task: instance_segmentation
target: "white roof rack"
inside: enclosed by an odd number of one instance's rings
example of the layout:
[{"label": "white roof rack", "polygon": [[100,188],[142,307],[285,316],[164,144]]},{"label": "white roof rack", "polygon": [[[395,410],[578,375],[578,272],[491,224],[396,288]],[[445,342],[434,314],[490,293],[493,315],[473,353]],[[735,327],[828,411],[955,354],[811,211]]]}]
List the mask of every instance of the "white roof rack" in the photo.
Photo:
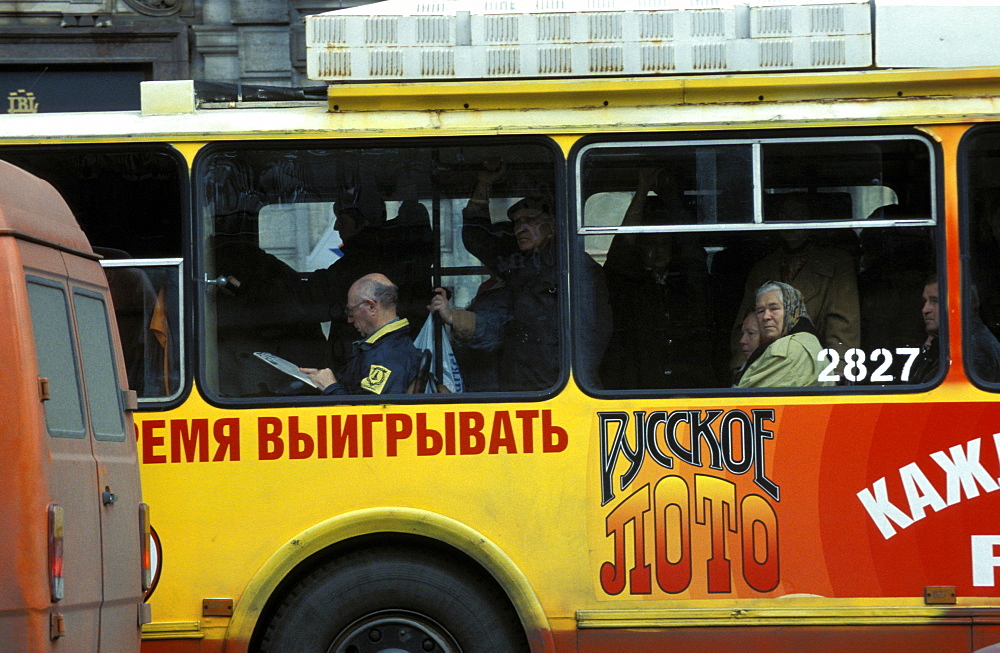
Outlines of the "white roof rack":
[{"label": "white roof rack", "polygon": [[1000,3],[994,0],[874,0],[876,15],[875,64],[879,67],[902,68],[940,68],[994,66],[1000,65],[1000,50],[996,38],[996,29],[1000,21]]},{"label": "white roof rack", "polygon": [[308,73],[311,79],[329,81],[373,81],[499,79],[661,75],[863,68],[873,64],[871,10],[868,0],[762,0],[747,3],[726,0],[390,0],[306,17]]}]

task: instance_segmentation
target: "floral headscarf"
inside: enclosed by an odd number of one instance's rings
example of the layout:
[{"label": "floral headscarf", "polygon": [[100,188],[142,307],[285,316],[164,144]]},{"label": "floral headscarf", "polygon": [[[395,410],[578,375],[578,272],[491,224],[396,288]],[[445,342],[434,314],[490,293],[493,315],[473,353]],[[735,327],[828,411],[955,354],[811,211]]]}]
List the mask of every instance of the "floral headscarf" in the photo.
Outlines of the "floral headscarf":
[{"label": "floral headscarf", "polygon": [[784,319],[778,338],[784,337],[795,331],[800,321],[804,318],[808,321],[808,315],[803,296],[799,290],[787,283],[772,281],[767,281],[756,292],[755,298],[759,299],[762,295],[773,290],[779,290],[784,310]]},{"label": "floral headscarf", "polygon": [[784,317],[778,337],[774,340],[765,342],[763,336],[759,346],[744,363],[734,376],[734,387],[738,386],[743,375],[753,363],[757,361],[774,342],[793,333],[805,332],[817,335],[808,315],[802,294],[799,290],[788,284],[781,282],[767,281],[756,292],[755,299],[768,292],[775,290],[779,291],[784,311]]}]

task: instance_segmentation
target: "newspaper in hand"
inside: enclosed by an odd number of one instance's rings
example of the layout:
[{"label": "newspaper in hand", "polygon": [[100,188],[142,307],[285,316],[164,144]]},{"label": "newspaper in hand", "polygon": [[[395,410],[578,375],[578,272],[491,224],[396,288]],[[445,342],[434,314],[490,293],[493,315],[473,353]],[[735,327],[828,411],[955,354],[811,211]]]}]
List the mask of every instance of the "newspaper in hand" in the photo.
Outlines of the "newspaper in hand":
[{"label": "newspaper in hand", "polygon": [[320,389],[320,387],[305,374],[301,372],[298,366],[282,358],[267,352],[254,352],[255,356],[274,367],[280,371],[304,382],[313,387]]}]

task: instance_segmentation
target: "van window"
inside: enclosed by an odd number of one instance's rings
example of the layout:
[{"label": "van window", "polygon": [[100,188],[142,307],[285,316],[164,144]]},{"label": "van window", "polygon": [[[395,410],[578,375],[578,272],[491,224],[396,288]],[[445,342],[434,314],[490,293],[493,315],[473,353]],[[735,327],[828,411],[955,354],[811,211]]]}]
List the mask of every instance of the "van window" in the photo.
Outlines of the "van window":
[{"label": "van window", "polygon": [[124,441],[125,435],[120,387],[115,371],[116,366],[113,354],[113,343],[105,304],[99,295],[76,289],[74,293],[74,305],[79,331],[85,383],[87,390],[87,399],[94,436],[99,440]]},{"label": "van window", "polygon": [[85,438],[85,431],[82,400],[69,316],[69,311],[65,289],[60,285],[50,281],[28,277],[28,291],[40,376],[48,379],[50,399],[45,402],[46,421],[50,435],[57,437]]}]

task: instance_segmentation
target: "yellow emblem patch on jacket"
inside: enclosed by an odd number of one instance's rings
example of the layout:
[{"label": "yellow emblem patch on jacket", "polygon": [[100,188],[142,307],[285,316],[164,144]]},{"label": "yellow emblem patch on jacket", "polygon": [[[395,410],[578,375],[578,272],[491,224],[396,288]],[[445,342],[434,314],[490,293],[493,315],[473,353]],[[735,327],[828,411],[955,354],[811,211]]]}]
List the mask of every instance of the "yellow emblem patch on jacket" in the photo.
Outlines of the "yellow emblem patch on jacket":
[{"label": "yellow emblem patch on jacket", "polygon": [[381,365],[371,365],[368,376],[360,382],[361,388],[375,394],[381,394],[385,387],[391,374],[391,370]]}]

